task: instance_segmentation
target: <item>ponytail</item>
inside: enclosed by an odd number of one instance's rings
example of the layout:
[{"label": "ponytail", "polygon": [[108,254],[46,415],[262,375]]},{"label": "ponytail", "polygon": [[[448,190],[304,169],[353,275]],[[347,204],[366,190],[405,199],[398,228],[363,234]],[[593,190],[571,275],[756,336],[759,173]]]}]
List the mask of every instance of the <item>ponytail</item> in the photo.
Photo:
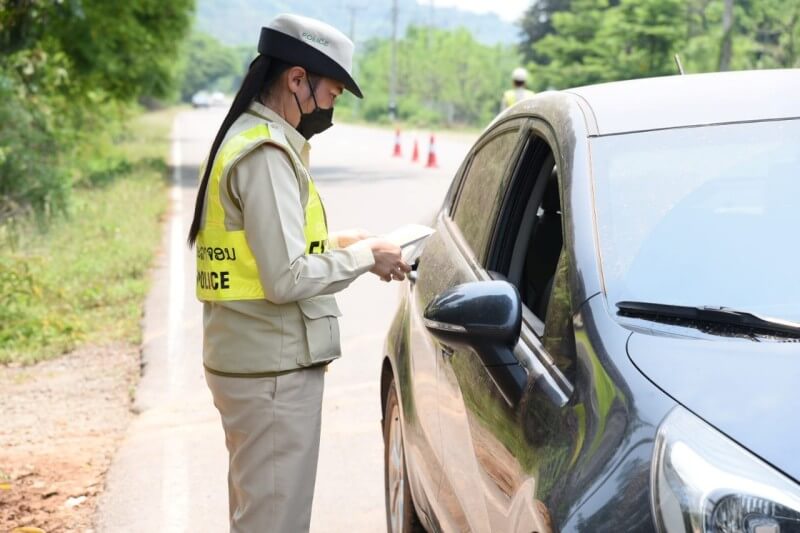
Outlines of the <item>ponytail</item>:
[{"label": "ponytail", "polygon": [[249,107],[252,101],[258,98],[263,92],[271,87],[280,76],[284,72],[291,66],[267,55],[259,55],[251,64],[247,73],[233,101],[229,110],[220,127],[212,144],[205,167],[203,177],[200,183],[196,199],[193,219],[188,236],[188,243],[190,247],[195,244],[201,225],[204,208],[204,202],[209,179],[216,155],[230,127]]}]

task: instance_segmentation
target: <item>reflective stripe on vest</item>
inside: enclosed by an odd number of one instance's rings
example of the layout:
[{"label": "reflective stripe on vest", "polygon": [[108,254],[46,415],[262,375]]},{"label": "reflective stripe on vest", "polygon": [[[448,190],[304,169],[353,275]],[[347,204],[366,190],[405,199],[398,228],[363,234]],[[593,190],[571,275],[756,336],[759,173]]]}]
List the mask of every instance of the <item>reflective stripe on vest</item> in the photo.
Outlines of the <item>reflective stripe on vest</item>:
[{"label": "reflective stripe on vest", "polygon": [[260,124],[234,136],[224,143],[215,157],[208,184],[205,206],[205,218],[203,226],[198,234],[196,246],[196,265],[197,269],[196,292],[198,299],[204,301],[220,301],[264,299],[265,295],[259,276],[255,259],[247,241],[243,230],[230,231],[225,228],[225,214],[221,199],[220,185],[236,162],[262,144],[273,144],[287,153],[297,174],[308,178],[308,198],[305,209],[305,224],[306,254],[323,253],[328,245],[328,233],[324,208],[315,186],[303,164],[286,139],[281,128],[274,125]]}]

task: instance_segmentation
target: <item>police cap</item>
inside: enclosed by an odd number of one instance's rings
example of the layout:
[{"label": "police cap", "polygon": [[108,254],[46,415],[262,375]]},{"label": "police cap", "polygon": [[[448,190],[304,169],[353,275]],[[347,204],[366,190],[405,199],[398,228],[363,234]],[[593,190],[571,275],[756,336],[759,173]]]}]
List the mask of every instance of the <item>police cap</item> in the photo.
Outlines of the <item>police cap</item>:
[{"label": "police cap", "polygon": [[292,14],[280,14],[266,26],[262,28],[258,48],[259,54],[271,56],[290,64],[301,66],[312,73],[333,79],[344,84],[345,88],[361,99],[362,92],[352,77],[352,63],[354,46],[351,40],[336,28],[317,20]]}]

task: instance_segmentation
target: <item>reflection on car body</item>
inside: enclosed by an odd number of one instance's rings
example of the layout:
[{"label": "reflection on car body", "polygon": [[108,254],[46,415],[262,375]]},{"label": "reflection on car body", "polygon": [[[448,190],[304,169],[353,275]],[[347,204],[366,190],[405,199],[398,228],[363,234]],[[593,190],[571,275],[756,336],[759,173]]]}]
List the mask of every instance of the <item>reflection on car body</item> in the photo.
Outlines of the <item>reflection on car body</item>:
[{"label": "reflection on car body", "polygon": [[[657,531],[770,532],[800,531],[800,454],[796,454],[800,336],[790,325],[800,321],[800,287],[795,272],[800,256],[793,232],[800,224],[800,70],[786,70],[665,77],[543,93],[504,112],[485,130],[460,167],[435,221],[436,231],[414,254],[415,267],[387,336],[381,384],[386,452],[386,497],[388,530],[536,532],[563,531]],[[681,308],[679,320],[663,319]]]}]

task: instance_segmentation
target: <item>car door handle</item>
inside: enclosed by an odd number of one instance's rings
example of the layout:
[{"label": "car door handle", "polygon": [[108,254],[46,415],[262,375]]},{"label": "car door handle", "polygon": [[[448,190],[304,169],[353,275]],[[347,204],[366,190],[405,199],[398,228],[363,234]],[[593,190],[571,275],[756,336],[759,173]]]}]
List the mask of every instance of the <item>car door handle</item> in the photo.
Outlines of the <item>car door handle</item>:
[{"label": "car door handle", "polygon": [[415,284],[418,278],[418,269],[420,260],[418,256],[411,265],[411,271],[406,274],[411,284]]}]

